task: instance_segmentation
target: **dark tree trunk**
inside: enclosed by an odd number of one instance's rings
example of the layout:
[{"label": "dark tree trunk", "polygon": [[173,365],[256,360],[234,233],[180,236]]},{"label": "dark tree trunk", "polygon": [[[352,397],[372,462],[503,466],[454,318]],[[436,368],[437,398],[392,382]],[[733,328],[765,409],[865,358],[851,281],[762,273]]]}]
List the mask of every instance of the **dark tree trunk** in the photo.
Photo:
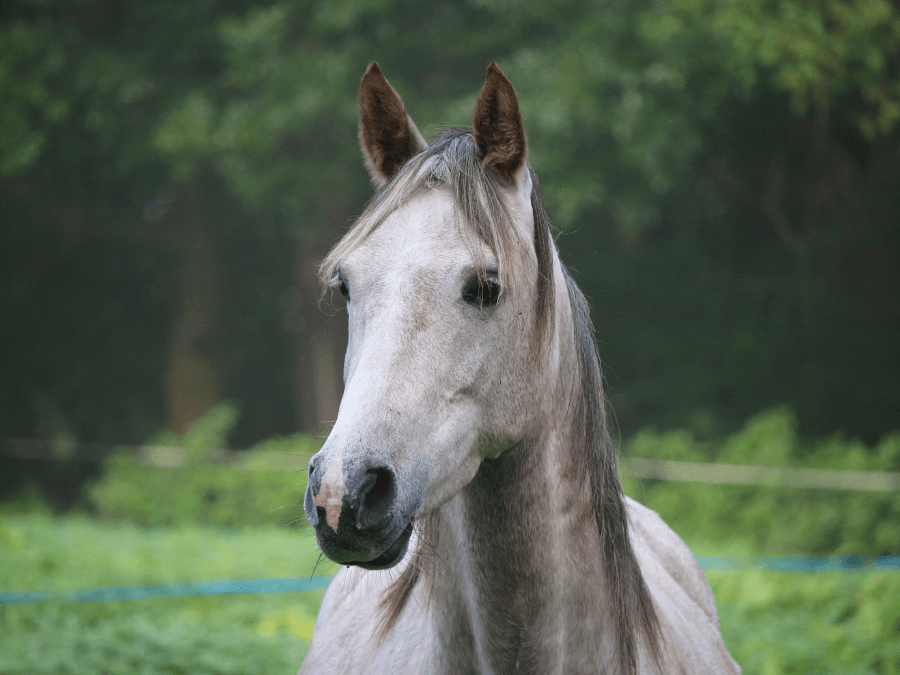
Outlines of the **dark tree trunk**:
[{"label": "dark tree trunk", "polygon": [[166,414],[168,429],[182,435],[194,421],[220,402],[222,394],[222,380],[213,349],[217,334],[221,284],[220,264],[213,237],[200,207],[196,190],[192,189],[180,195],[173,209],[173,240],[181,258],[179,276],[180,296],[170,338],[166,367]]}]

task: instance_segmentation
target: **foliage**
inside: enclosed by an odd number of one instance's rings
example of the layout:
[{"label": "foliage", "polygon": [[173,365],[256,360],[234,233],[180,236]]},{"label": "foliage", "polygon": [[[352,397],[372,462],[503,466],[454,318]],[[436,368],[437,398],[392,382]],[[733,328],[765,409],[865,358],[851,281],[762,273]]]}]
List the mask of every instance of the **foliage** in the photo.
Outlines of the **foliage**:
[{"label": "foliage", "polygon": [[[900,326],[897,123],[900,118],[900,12],[891,0],[639,0],[629,3],[564,0],[543,6],[507,0],[455,0],[437,5],[403,0],[342,4],[311,0],[126,3],[84,0],[66,4],[12,0],[0,14],[0,191],[3,341],[0,432],[17,436],[49,436],[60,425],[76,438],[118,442],[143,440],[172,417],[172,380],[191,381],[182,366],[205,361],[219,387],[209,396],[238,400],[243,412],[235,437],[243,444],[317,420],[303,391],[340,376],[336,366],[323,375],[298,366],[320,328],[313,264],[371,193],[356,147],[354,92],[367,61],[378,59],[427,134],[444,125],[466,125],[485,64],[500,62],[519,92],[534,163],[565,255],[594,304],[605,360],[612,368],[619,417],[626,428],[690,426],[701,437],[734,430],[754,410],[786,400],[817,434],[844,428],[872,442],[891,427],[900,394],[888,374],[900,366],[895,336]],[[190,315],[207,317],[210,334],[189,341],[197,358],[179,360],[171,328],[186,305],[191,254],[186,233],[196,228],[209,238],[209,277],[221,281]],[[706,430],[689,418],[697,411],[713,423]]]},{"label": "foliage", "polygon": [[16,23],[0,27],[0,63],[4,64],[0,72],[0,92],[15,94],[2,109],[0,120],[0,176],[12,174],[35,163],[40,155],[46,142],[45,128],[60,121],[68,112],[68,102],[63,92],[56,90],[51,83],[63,68],[65,57],[64,44],[53,42],[47,22],[30,24]]},{"label": "foliage", "polygon": [[[234,427],[239,417],[239,411],[234,404],[226,402],[216,406],[192,424],[190,428],[181,436],[168,432],[161,433],[154,442],[155,445],[181,447],[186,450],[190,462],[208,462],[221,459],[222,450],[228,446],[228,436]],[[296,449],[289,446],[285,450]]]},{"label": "foliage", "polygon": [[202,624],[194,622],[161,626],[139,615],[85,624],[75,612],[63,617],[43,616],[25,626],[12,626],[13,630],[27,631],[26,636],[18,631],[15,643],[8,640],[0,660],[0,671],[5,675],[48,675],[62,673],[69,675],[93,675],[100,673],[123,675],[139,672],[148,675],[241,675],[248,672],[277,674],[293,672],[302,661],[308,647],[296,639],[286,635],[262,636],[248,628]]},{"label": "foliage", "polygon": [[[295,673],[307,649],[313,620],[323,592],[309,592],[220,597],[203,597],[121,602],[57,603],[0,607],[0,674],[103,673],[114,675],[139,672],[151,675],[167,673]],[[309,531],[278,527],[226,529],[184,525],[173,529],[139,528],[126,524],[101,524],[80,518],[54,519],[36,515],[7,518],[0,526],[0,587],[5,590],[64,589],[168,583],[235,578],[251,578],[311,575],[319,554]],[[326,575],[334,566],[322,563],[315,572]]]},{"label": "foliage", "polygon": [[[900,494],[811,489],[681,483],[637,479],[624,471],[623,484],[627,493],[657,511],[676,532],[689,541],[709,543],[742,540],[751,542],[753,549],[770,553],[859,555],[866,556],[898,554],[900,538]],[[682,430],[659,433],[647,429],[640,432],[624,444],[623,455],[659,459],[790,467],[877,471],[897,471],[900,467],[900,433],[889,434],[874,448],[838,435],[806,443],[798,437],[796,419],[789,409],[783,407],[766,411],[749,420],[742,430],[719,443],[698,443],[690,432]]]},{"label": "foliage", "polygon": [[857,113],[855,121],[868,138],[890,133],[900,121],[900,75],[897,58],[900,47],[900,10],[889,0],[834,0],[774,2],[770,0],[675,0],[666,11],[645,15],[644,28],[651,37],[666,44],[688,39],[686,33],[706,33],[711,42],[722,46],[728,60],[728,69],[752,88],[762,79],[790,95],[793,107],[801,115],[815,105],[827,104],[849,94],[858,96],[865,107]]},{"label": "foliage", "polygon": [[[276,523],[286,524],[304,519],[302,512],[303,495],[306,485],[305,472],[255,471],[224,466],[201,466],[177,468],[162,468],[146,466],[125,455],[120,455],[106,462],[104,476],[90,491],[90,498],[101,518],[151,525],[183,524],[192,522],[216,525],[260,525]],[[309,455],[297,455],[298,470],[302,470]]]},{"label": "foliage", "polygon": [[745,674],[786,675],[814,675],[832,673],[867,675],[900,673],[900,647],[896,638],[900,625],[900,604],[896,600],[900,584],[900,575],[894,572],[793,574],[764,572],[725,573],[715,572],[708,574],[716,599],[723,639]]},{"label": "foliage", "polygon": [[[322,592],[110,602],[8,606],[0,607],[0,674],[9,675],[48,673],[201,673],[289,673],[299,668]],[[79,518],[54,519],[36,515],[7,518],[0,526],[0,586],[3,590],[66,589],[119,585],[154,584],[220,579],[311,575],[318,553],[310,532],[275,527],[226,529],[185,525],[172,528],[138,528],[128,524],[102,524]],[[715,593],[724,641],[747,675],[779,675],[817,673],[900,673],[900,652],[895,638],[900,623],[900,577],[894,572],[861,572],[800,575],[768,572],[712,573],[708,575]],[[748,549],[729,545],[698,551],[705,554],[748,553]],[[327,562],[319,564],[315,574],[330,573],[335,567]]]},{"label": "foliage", "polygon": [[[160,439],[163,444],[184,447],[189,462],[188,466],[166,467],[149,466],[129,451],[113,455],[105,463],[102,477],[90,490],[90,499],[100,518],[126,521],[143,525],[184,525],[194,523],[213,525],[259,525],[305,523],[302,506],[306,482],[306,462],[321,444],[318,440],[306,435],[267,439],[244,453],[245,461],[239,466],[225,464],[220,454],[225,440],[236,419],[236,411],[231,405],[221,405],[202,418],[181,438],[165,435]],[[265,451],[296,455],[296,473],[254,467],[253,455],[261,456]]]}]

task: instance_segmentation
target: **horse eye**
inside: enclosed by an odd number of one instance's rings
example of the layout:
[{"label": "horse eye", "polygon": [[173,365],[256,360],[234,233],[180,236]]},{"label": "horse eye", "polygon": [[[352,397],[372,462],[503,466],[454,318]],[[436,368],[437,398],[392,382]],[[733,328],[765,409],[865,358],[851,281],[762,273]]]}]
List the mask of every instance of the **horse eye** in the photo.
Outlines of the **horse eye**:
[{"label": "horse eye", "polygon": [[462,299],[469,304],[482,308],[487,308],[495,306],[499,300],[501,292],[501,285],[493,272],[489,271],[487,276],[481,277],[476,273],[471,275],[467,280],[463,288],[462,295]]},{"label": "horse eye", "polygon": [[348,285],[343,275],[340,271],[339,271],[331,282],[332,288],[336,286],[341,294],[345,299],[349,301],[350,297]]}]

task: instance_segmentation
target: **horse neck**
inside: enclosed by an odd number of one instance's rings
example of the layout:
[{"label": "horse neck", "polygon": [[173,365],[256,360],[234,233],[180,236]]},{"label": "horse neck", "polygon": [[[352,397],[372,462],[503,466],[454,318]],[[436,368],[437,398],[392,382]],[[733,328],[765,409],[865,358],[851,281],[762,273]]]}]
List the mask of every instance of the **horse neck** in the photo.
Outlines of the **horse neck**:
[{"label": "horse neck", "polygon": [[[608,606],[604,603],[599,541],[588,482],[578,470],[578,458],[572,456],[576,445],[571,416],[578,381],[570,311],[567,305],[558,308],[557,339],[552,343],[558,365],[549,405],[545,405],[531,434],[495,459],[484,461],[474,479],[442,509],[433,602],[439,616],[438,633],[448,672],[515,673],[573,672],[571,659],[577,645],[592,644],[593,671],[604,653],[610,653],[612,638],[604,639],[605,618],[596,616],[596,608]],[[473,658],[473,663],[459,663],[460,658]]]}]

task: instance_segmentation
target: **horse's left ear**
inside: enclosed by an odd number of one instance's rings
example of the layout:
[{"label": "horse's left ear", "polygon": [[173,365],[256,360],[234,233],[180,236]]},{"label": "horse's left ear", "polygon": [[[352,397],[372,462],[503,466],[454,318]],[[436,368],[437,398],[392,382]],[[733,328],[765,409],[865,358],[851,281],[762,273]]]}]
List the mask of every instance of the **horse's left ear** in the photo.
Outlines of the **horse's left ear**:
[{"label": "horse's left ear", "polygon": [[492,166],[505,178],[512,180],[520,167],[524,164],[527,154],[527,141],[516,94],[512,85],[496,63],[492,62],[487,70],[485,83],[477,99],[473,115],[473,131],[479,154],[485,166]]},{"label": "horse's left ear", "polygon": [[376,62],[372,61],[362,79],[359,92],[359,138],[366,165],[372,180],[377,188],[383,187],[404,163],[417,153],[427,147],[426,142],[408,114],[401,98],[389,83]]}]

